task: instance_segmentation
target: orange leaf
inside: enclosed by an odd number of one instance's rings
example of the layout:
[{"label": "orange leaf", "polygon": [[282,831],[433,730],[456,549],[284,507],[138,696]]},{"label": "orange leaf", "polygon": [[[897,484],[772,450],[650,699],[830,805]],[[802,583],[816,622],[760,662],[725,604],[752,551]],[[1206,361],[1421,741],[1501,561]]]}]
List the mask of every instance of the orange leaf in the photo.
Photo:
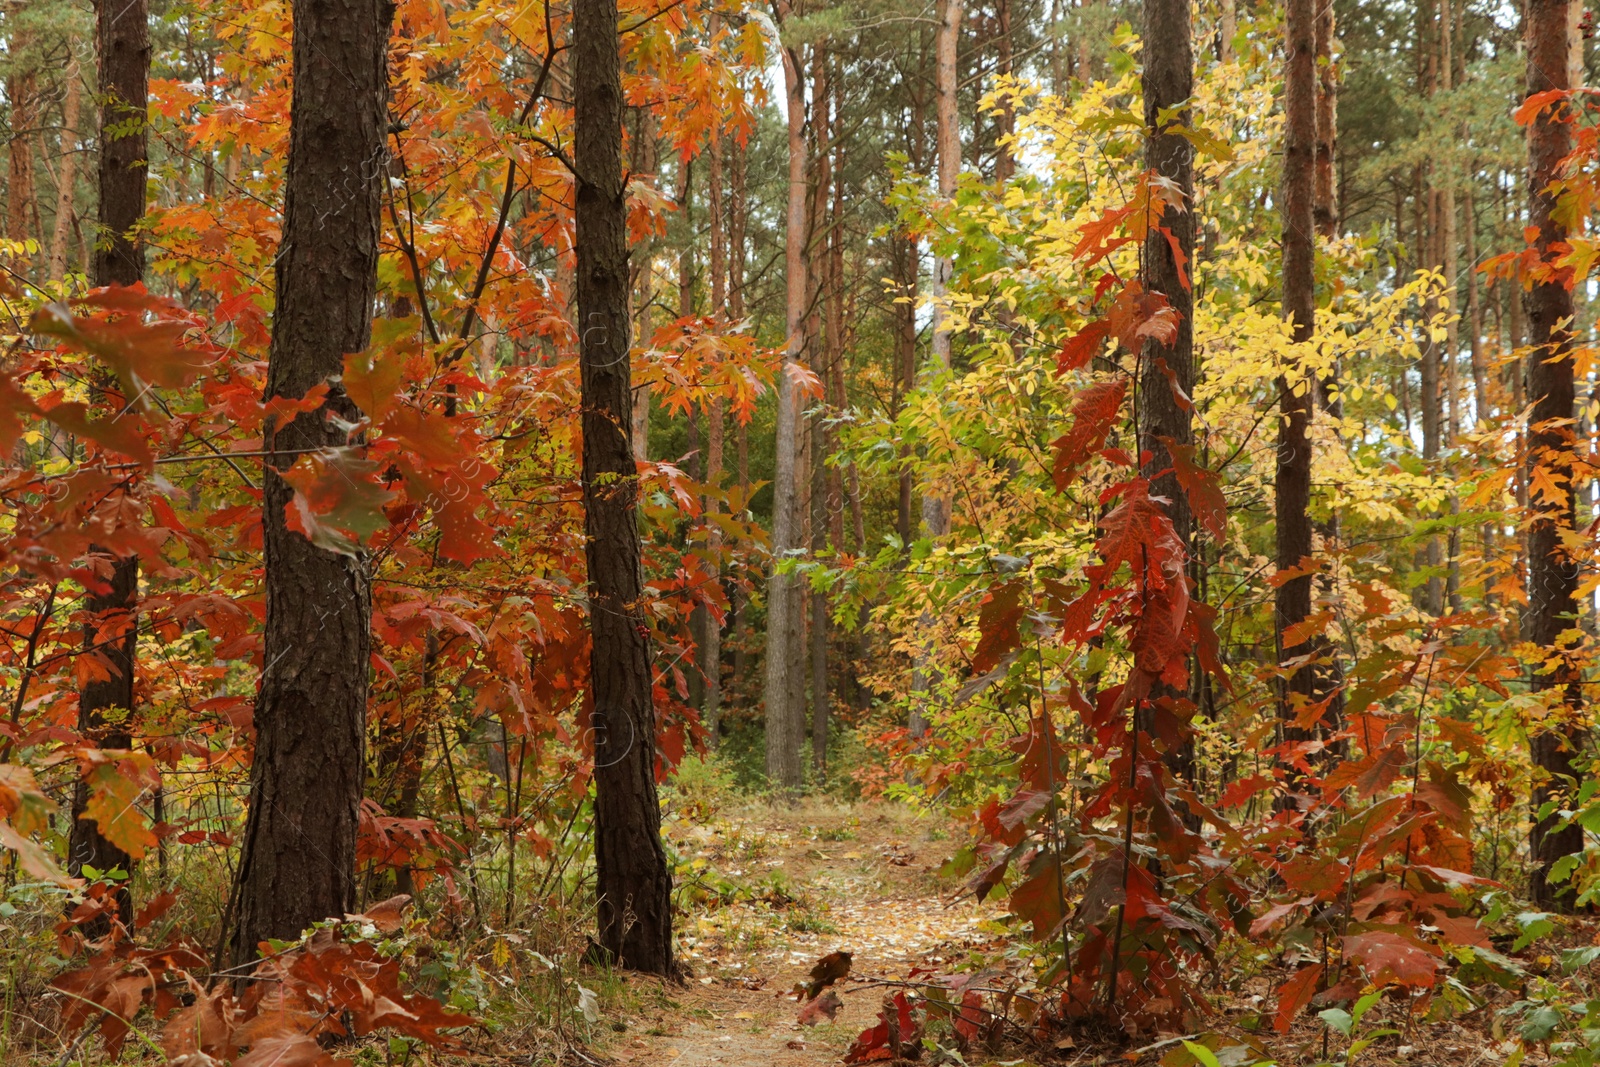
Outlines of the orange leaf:
[{"label": "orange leaf", "polygon": [[1280,1033],[1287,1033],[1293,1020],[1309,1003],[1323,974],[1323,967],[1320,963],[1302,968],[1279,989],[1278,1007],[1274,1022],[1275,1029]]}]

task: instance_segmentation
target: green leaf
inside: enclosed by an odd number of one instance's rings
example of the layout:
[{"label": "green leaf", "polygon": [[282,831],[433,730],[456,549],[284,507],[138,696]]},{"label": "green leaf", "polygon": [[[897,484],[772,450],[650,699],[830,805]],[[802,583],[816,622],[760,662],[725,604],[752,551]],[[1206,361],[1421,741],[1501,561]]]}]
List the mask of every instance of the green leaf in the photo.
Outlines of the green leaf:
[{"label": "green leaf", "polygon": [[1512,946],[1511,952],[1517,952],[1529,946],[1532,942],[1553,932],[1555,926],[1551,919],[1550,913],[1536,912],[1524,912],[1515,916],[1515,921],[1522,931]]},{"label": "green leaf", "polygon": [[1557,1009],[1549,1005],[1543,1005],[1529,1012],[1518,1031],[1519,1035],[1526,1041],[1541,1042],[1548,1040],[1562,1022],[1562,1015]]},{"label": "green leaf", "polygon": [[1205,1046],[1185,1039],[1182,1043],[1191,1055],[1204,1067],[1221,1067],[1220,1062],[1214,1052]]},{"label": "green leaf", "polygon": [[1348,1037],[1353,1031],[1355,1020],[1349,1012],[1339,1008],[1329,1008],[1318,1013],[1318,1017],[1330,1028]]},{"label": "green leaf", "polygon": [[1563,973],[1569,975],[1594,963],[1600,956],[1600,946],[1590,946],[1581,948],[1564,950],[1562,954],[1562,965]]}]

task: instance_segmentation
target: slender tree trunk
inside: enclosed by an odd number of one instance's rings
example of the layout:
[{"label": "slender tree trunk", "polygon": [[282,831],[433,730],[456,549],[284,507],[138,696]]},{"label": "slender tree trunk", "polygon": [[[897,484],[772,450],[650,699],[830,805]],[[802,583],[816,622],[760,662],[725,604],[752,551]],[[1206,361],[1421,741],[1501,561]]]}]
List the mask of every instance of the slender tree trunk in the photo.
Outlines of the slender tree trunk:
[{"label": "slender tree trunk", "polygon": [[1234,39],[1238,33],[1237,26],[1236,0],[1219,0],[1220,11],[1218,32],[1217,55],[1219,62],[1232,62],[1234,58]]},{"label": "slender tree trunk", "polygon": [[[913,235],[896,235],[891,239],[897,271],[897,302],[894,309],[894,353],[895,361],[892,415],[898,419],[905,395],[914,387],[917,337],[916,306],[918,295],[918,239]],[[902,448],[901,465],[897,487],[896,534],[907,551],[914,536],[912,512],[914,482],[909,453]]]},{"label": "slender tree trunk", "polygon": [[[1316,145],[1316,115],[1315,20],[1313,0],[1288,0],[1286,10],[1285,148],[1283,171],[1283,312],[1292,323],[1294,343],[1307,344],[1313,336],[1315,307],[1314,253],[1315,249],[1314,180]],[[1298,568],[1313,552],[1310,506],[1311,442],[1309,433],[1314,389],[1312,381],[1279,379],[1280,423],[1275,487],[1276,563],[1280,571]],[[1283,582],[1276,591],[1275,634],[1279,664],[1308,655],[1314,649],[1309,640],[1290,645],[1285,632],[1311,614],[1312,576],[1303,574]],[[1308,664],[1295,667],[1282,684],[1279,710],[1281,737],[1287,742],[1310,740],[1310,734],[1289,724],[1304,703],[1314,698],[1316,671]]]},{"label": "slender tree trunk", "polygon": [[[1008,181],[1014,173],[1015,166],[1013,147],[1008,143],[1015,130],[1015,111],[1008,99],[1001,106],[996,118],[996,147],[995,180],[1000,183]],[[1012,0],[996,0],[997,37],[996,42],[996,72],[1002,78],[1010,78],[1014,73],[1012,30]]]},{"label": "slender tree trunk", "polygon": [[[728,227],[727,250],[728,287],[727,296],[729,319],[734,324],[742,326],[745,317],[744,286],[746,203],[746,148],[736,140],[727,141],[729,149]],[[735,428],[735,475],[740,499],[739,514],[747,513],[749,503],[748,427],[744,419],[738,419]],[[738,635],[747,599],[742,587],[733,590],[728,633]],[[737,640],[733,654],[732,671],[735,678],[744,678],[746,673],[745,641]]]},{"label": "slender tree trunk", "polygon": [[[95,286],[134,285],[143,280],[144,252],[133,233],[145,212],[148,142],[144,119],[147,111],[149,64],[148,11],[145,0],[101,0],[97,7],[101,147],[98,172],[99,221],[103,236],[91,266]],[[100,647],[107,676],[84,684],[79,697],[79,727],[88,740],[103,749],[128,749],[133,741],[127,725],[108,726],[106,713],[114,709],[133,712],[138,618],[139,559],[135,556],[116,558],[96,547],[97,570],[107,583],[104,589],[91,591],[86,604],[92,621],[85,626],[85,647]],[[107,872],[118,868],[131,874],[132,862],[127,853],[103,837],[96,823],[83,817],[88,799],[87,784],[81,781],[75,787],[68,855],[69,871],[77,876],[86,865]],[[119,919],[132,930],[132,900],[125,883],[118,893]],[[93,938],[104,933],[108,925],[95,922],[84,931]]]},{"label": "slender tree trunk", "polygon": [[[1140,354],[1138,451],[1150,454],[1141,471],[1151,479],[1151,494],[1164,497],[1176,532],[1192,555],[1192,516],[1187,498],[1172,471],[1173,462],[1165,440],[1184,446],[1193,442],[1190,412],[1185,408],[1194,392],[1193,297],[1165,234],[1153,230],[1144,243],[1143,259],[1147,289],[1163,294],[1178,316],[1177,332],[1170,346],[1147,338]],[[1144,0],[1143,90],[1146,128],[1146,166],[1182,191],[1186,203],[1193,199],[1193,147],[1186,135],[1166,132],[1173,127],[1185,128],[1191,118],[1188,109],[1172,113],[1193,94],[1193,58],[1189,0]],[[1167,209],[1160,223],[1175,237],[1186,263],[1193,260],[1194,216],[1190,210]],[[1160,113],[1170,113],[1164,123]]]},{"label": "slender tree trunk", "polygon": [[[1183,447],[1193,443],[1190,409],[1196,374],[1193,345],[1193,296],[1166,234],[1154,230],[1145,240],[1142,259],[1147,289],[1163,295],[1178,316],[1177,331],[1170,346],[1152,338],[1145,341],[1139,357],[1138,451],[1150,457],[1141,470],[1151,481],[1151,493],[1169,500],[1166,509],[1193,567],[1195,561],[1193,519],[1187,496],[1176,479],[1168,443]],[[1184,208],[1166,210],[1160,224],[1176,239],[1185,263],[1193,263],[1195,238],[1193,203],[1193,145],[1185,135],[1167,131],[1189,126],[1190,110],[1175,111],[1193,96],[1193,42],[1189,0],[1143,0],[1144,40],[1142,81],[1146,130],[1146,166],[1183,193]],[[1167,754],[1168,765],[1184,779],[1193,782],[1195,749],[1192,736]],[[1152,694],[1155,699],[1173,700],[1183,695],[1168,689]]]},{"label": "slender tree trunk", "polygon": [[[633,250],[629,267],[630,291],[634,300],[635,335],[645,347],[652,343],[655,290],[654,259],[656,242],[647,236]],[[629,169],[633,173],[658,178],[660,137],[653,111],[648,108],[635,109],[634,126],[631,131]],[[641,381],[633,387],[629,412],[630,440],[635,460],[642,462],[649,460],[650,387]]]},{"label": "slender tree trunk", "polygon": [[[356,898],[355,851],[365,771],[365,739],[370,649],[371,592],[367,561],[362,551],[330,552],[288,528],[286,511],[294,492],[281,475],[308,448],[346,448],[362,413],[335,383],[323,408],[267,430],[263,522],[267,614],[248,819],[238,874],[238,920],[233,943],[235,962],[249,960],[263,939],[294,939],[312,923],[351,911]],[[276,269],[277,302],[269,360],[267,396],[295,398],[342,373],[345,354],[363,350],[369,341],[380,236],[387,114],[386,52],[391,8],[381,0],[295,0],[291,130],[282,239]]]},{"label": "slender tree trunk", "polygon": [[573,26],[577,289],[582,389],[583,487],[592,644],[590,668],[596,792],[595,825],[599,943],[613,962],[627,968],[676,978],[678,972],[673,953],[670,873],[660,835],[660,812],[655,780],[656,732],[649,630],[644,606],[637,510],[638,480],[626,421],[631,399],[627,215],[622,153],[623,101],[616,0],[587,0],[574,6]]},{"label": "slender tree trunk", "polygon": [[[829,528],[829,475],[825,460],[829,450],[827,425],[831,395],[827,384],[831,379],[835,323],[830,312],[836,296],[831,271],[829,206],[832,183],[832,88],[827,50],[815,46],[812,51],[812,115],[813,149],[809,241],[814,269],[809,274],[813,289],[809,304],[808,344],[814,365],[824,384],[823,402],[814,406],[807,425],[809,471],[807,509],[810,532],[809,543],[813,558],[821,558],[827,552]],[[825,770],[830,710],[828,608],[826,593],[813,589],[804,591],[809,610],[812,764],[819,774]]]},{"label": "slender tree trunk", "polygon": [[1473,382],[1474,427],[1482,431],[1490,414],[1488,386],[1488,367],[1483,345],[1484,331],[1481,289],[1478,271],[1477,234],[1477,220],[1471,182],[1463,190],[1463,224],[1464,250],[1467,262],[1467,307],[1469,331],[1470,366]]},{"label": "slender tree trunk", "polygon": [[[963,13],[963,0],[943,0],[936,49],[936,91],[938,188],[941,199],[952,202],[956,194],[961,163],[958,103],[958,46]],[[948,294],[953,275],[953,259],[947,254],[936,256],[931,291],[934,302],[932,357],[927,368],[927,377],[931,382],[951,370],[952,337],[948,316],[940,305]],[[922,502],[922,517],[929,536],[936,538],[948,534],[950,518],[950,500],[929,493]]]},{"label": "slender tree trunk", "polygon": [[[726,306],[727,286],[725,240],[725,210],[723,159],[723,134],[715,130],[710,134],[708,188],[710,301],[712,317],[720,330],[727,326]],[[700,668],[705,687],[702,717],[709,747],[717,747],[721,704],[722,623],[709,619],[700,649]],[[723,398],[719,395],[712,400],[708,414],[706,483],[720,488],[724,466],[725,414]],[[708,553],[714,561],[716,583],[722,584],[720,557],[722,542],[721,531],[714,521],[706,524]],[[722,509],[722,504],[706,498],[704,506]]]},{"label": "slender tree trunk", "polygon": [[[10,138],[8,144],[8,176],[5,211],[6,236],[19,241],[40,236],[34,228],[35,180],[34,142],[36,137],[39,98],[36,72],[24,67],[7,76],[5,90],[10,106]],[[9,50],[15,63],[31,42],[24,31],[15,31],[11,37]],[[102,0],[102,6],[119,4],[123,0]],[[20,4],[8,5],[13,16],[20,8]]]},{"label": "slender tree trunk", "polygon": [[[1532,501],[1528,538],[1529,584],[1523,638],[1545,649],[1556,666],[1535,668],[1532,688],[1570,706],[1575,722],[1582,714],[1581,672],[1563,649],[1562,635],[1579,627],[1578,568],[1562,541],[1573,536],[1575,499],[1571,493],[1558,502],[1540,494]],[[1576,397],[1571,334],[1566,322],[1574,313],[1573,295],[1559,280],[1536,283],[1525,294],[1530,350],[1524,362],[1528,396],[1534,406],[1529,419],[1528,461],[1552,472],[1557,482],[1572,475],[1574,443],[1571,421]],[[1571,888],[1552,885],[1546,880],[1551,866],[1561,856],[1583,849],[1582,829],[1574,825],[1558,830],[1559,812],[1540,818],[1537,809],[1554,796],[1566,796],[1580,774],[1577,764],[1585,732],[1577,725],[1556,725],[1535,735],[1530,742],[1538,776],[1530,802],[1535,810],[1529,848],[1534,865],[1529,892],[1537,907],[1571,907]],[[1548,189],[1559,173],[1559,162],[1571,149],[1571,128],[1556,110],[1545,110],[1529,128],[1529,226],[1538,232],[1534,242],[1542,260],[1553,256],[1552,246],[1567,240],[1568,232],[1556,216],[1556,196]],[[1528,0],[1525,10],[1528,51],[1527,94],[1569,89],[1569,0]]]},{"label": "slender tree trunk", "polygon": [[56,208],[48,262],[48,276],[52,281],[64,278],[67,259],[68,241],[74,219],[76,168],[79,152],[77,134],[82,94],[82,81],[77,56],[73,53],[64,74],[65,90],[63,105],[63,125],[60,139],[59,162],[57,166],[57,187]]},{"label": "slender tree trunk", "polygon": [[[943,0],[935,51],[936,157],[940,199],[953,202],[957,188],[961,161],[958,103],[958,47],[963,14],[963,0]],[[950,254],[937,255],[930,291],[934,301],[931,359],[925,369],[926,380],[931,384],[951,371],[952,335],[947,312],[942,307],[952,281],[954,265]],[[930,694],[939,679],[935,647],[928,641],[918,651],[911,685],[913,702],[908,723],[910,734],[917,739],[926,735],[930,728],[928,713]],[[952,501],[935,493],[924,494],[921,508],[922,524],[929,538],[938,539],[949,534]],[[932,617],[925,613],[922,622],[925,631],[932,625]]]},{"label": "slender tree trunk", "polygon": [[1339,221],[1336,174],[1338,69],[1333,60],[1333,45],[1336,31],[1334,6],[1331,0],[1319,2],[1316,12],[1315,38],[1317,71],[1316,124],[1317,128],[1314,200],[1314,215],[1318,234],[1330,240],[1337,235]]},{"label": "slender tree trunk", "polygon": [[802,59],[793,49],[783,48],[788,145],[788,190],[786,224],[786,311],[787,345],[778,381],[772,533],[773,573],[768,584],[768,615],[764,701],[766,706],[766,772],[772,785],[783,790],[796,791],[803,782],[799,743],[804,731],[804,643],[799,609],[804,592],[794,575],[778,572],[776,563],[801,545],[797,476],[800,405],[790,370],[804,359],[808,302],[806,110]]}]

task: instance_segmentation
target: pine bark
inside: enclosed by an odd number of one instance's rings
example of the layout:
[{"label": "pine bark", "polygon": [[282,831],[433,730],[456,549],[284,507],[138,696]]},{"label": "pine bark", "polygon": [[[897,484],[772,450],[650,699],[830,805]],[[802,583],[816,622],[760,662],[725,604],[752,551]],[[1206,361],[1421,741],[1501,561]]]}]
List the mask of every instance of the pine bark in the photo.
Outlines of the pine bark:
[{"label": "pine bark", "polygon": [[[1165,507],[1192,566],[1195,558],[1193,518],[1187,495],[1177,481],[1168,444],[1191,445],[1194,438],[1189,408],[1195,385],[1192,290],[1165,234],[1155,229],[1145,239],[1142,260],[1146,288],[1165,297],[1178,317],[1176,333],[1169,345],[1154,338],[1146,339],[1139,356],[1138,450],[1150,457],[1141,470],[1151,481],[1151,494],[1168,500]],[[1173,111],[1193,96],[1193,45],[1190,0],[1143,0],[1143,88],[1147,167],[1182,192],[1185,202],[1180,208],[1167,207],[1159,223],[1177,241],[1185,264],[1193,264],[1195,237],[1193,202],[1193,145],[1185,135],[1169,131],[1190,125],[1190,110]],[[1176,775],[1193,780],[1195,747],[1191,737],[1168,753],[1167,762]],[[1151,696],[1168,703],[1185,695],[1163,688]]]},{"label": "pine bark", "polygon": [[[322,408],[267,430],[263,481],[263,535],[266,595],[264,662],[255,710],[256,733],[248,816],[237,877],[237,919],[232,943],[235,963],[250,959],[263,939],[295,939],[312,923],[353,911],[356,903],[355,855],[364,778],[371,607],[369,564],[361,551],[338,552],[319,547],[287,526],[286,508],[294,494],[282,475],[306,449],[346,447],[357,443],[345,428],[361,421],[360,411],[335,382]],[[282,236],[276,268],[276,303],[265,395],[293,399],[342,373],[345,355],[367,347],[375,293],[387,124],[386,48],[392,8],[382,0],[295,0],[293,15],[291,128]]]},{"label": "pine bark", "polygon": [[[726,329],[727,270],[723,152],[723,134],[715,129],[709,139],[708,207],[709,223],[709,262],[711,314],[719,329]],[[705,688],[701,716],[709,747],[715,749],[718,741],[721,700],[722,623],[710,619],[699,647],[700,669]],[[725,424],[724,401],[719,393],[711,402],[708,412],[706,483],[720,488],[724,466]],[[722,583],[720,556],[722,541],[721,530],[713,521],[706,524],[708,553],[712,559],[717,585]],[[721,508],[721,504],[708,497],[703,499],[703,508]]]},{"label": "pine bark", "polygon": [[1318,4],[1316,12],[1315,39],[1317,76],[1316,117],[1317,131],[1314,200],[1314,216],[1318,234],[1330,239],[1336,236],[1339,224],[1339,212],[1336,175],[1338,70],[1333,61],[1333,45],[1335,37],[1335,8],[1331,0]]},{"label": "pine bark", "polygon": [[[1291,321],[1294,344],[1308,343],[1313,336],[1315,307],[1314,252],[1315,248],[1314,185],[1316,126],[1315,14],[1313,0],[1288,0],[1286,10],[1285,148],[1282,197],[1283,313]],[[1297,568],[1314,552],[1310,511],[1311,442],[1309,433],[1313,400],[1313,382],[1283,376],[1278,381],[1280,416],[1275,487],[1276,563],[1280,571]],[[1312,576],[1303,574],[1283,582],[1276,591],[1274,626],[1279,664],[1310,654],[1310,641],[1289,644],[1285,632],[1311,614]],[[1289,725],[1301,705],[1314,698],[1315,671],[1306,663],[1290,670],[1280,689],[1279,713],[1281,736],[1288,742],[1310,740],[1308,732]]]},{"label": "pine bark", "polygon": [[[5,213],[6,236],[17,241],[38,237],[34,223],[34,209],[36,196],[34,147],[39,99],[37,73],[25,66],[28,42],[26,32],[18,31],[12,37],[9,50],[15,64],[21,67],[6,77],[5,93],[10,104],[7,183]],[[102,7],[121,0],[102,0]],[[20,7],[14,4],[9,7],[14,14]]]},{"label": "pine bark", "polygon": [[590,669],[596,789],[595,822],[599,943],[613,962],[627,968],[676,978],[671,921],[671,878],[660,836],[660,812],[655,780],[656,733],[649,631],[644,609],[637,511],[637,470],[627,428],[631,396],[627,208],[622,156],[623,100],[616,0],[587,0],[574,6],[574,156],[576,189],[577,305],[581,331],[583,487],[592,646]]},{"label": "pine bark", "polygon": [[64,75],[63,117],[57,168],[57,188],[56,207],[48,260],[48,278],[59,281],[65,274],[69,236],[73,226],[75,200],[76,168],[79,153],[77,133],[82,97],[82,82],[78,60],[75,53],[70,59]]},{"label": "pine bark", "polygon": [[[1557,666],[1535,668],[1531,687],[1580,712],[1583,704],[1580,672],[1563,651],[1563,635],[1577,631],[1579,568],[1561,542],[1573,532],[1576,500],[1571,492],[1560,503],[1541,496],[1532,500],[1528,537],[1528,606],[1523,617],[1523,637],[1544,649]],[[1572,425],[1576,392],[1572,354],[1574,340],[1566,324],[1575,311],[1572,294],[1560,280],[1535,283],[1524,295],[1529,349],[1524,361],[1527,395],[1532,404],[1528,435],[1529,461],[1554,472],[1559,480],[1571,475],[1575,443]],[[1580,774],[1577,761],[1584,738],[1581,727],[1556,725],[1531,738],[1532,755],[1538,776],[1530,800],[1535,813],[1530,832],[1531,873],[1530,896],[1539,908],[1571,907],[1571,888],[1548,883],[1548,871],[1557,858],[1583,849],[1581,827],[1558,828],[1559,812],[1539,819],[1538,808],[1554,797],[1564,795]],[[1543,260],[1554,257],[1553,245],[1567,241],[1568,233],[1556,215],[1557,198],[1549,186],[1558,176],[1559,161],[1571,151],[1571,127],[1548,109],[1529,126],[1529,226],[1536,230],[1535,245]],[[1527,0],[1527,95],[1569,88],[1569,0]]]},{"label": "pine bark", "polygon": [[[963,0],[943,0],[935,48],[935,89],[937,184],[941,200],[952,202],[956,194],[961,164],[958,101],[958,49],[963,12]],[[949,254],[938,254],[935,259],[930,291],[933,301],[933,330],[931,357],[925,369],[925,378],[930,384],[951,371],[952,337],[948,316],[942,306],[953,278],[954,262]],[[911,736],[921,738],[931,730],[928,714],[930,694],[939,680],[935,651],[929,642],[917,651],[911,684],[912,702],[908,725]],[[936,540],[950,533],[951,501],[935,492],[924,494],[921,507],[922,523],[927,536]],[[932,626],[932,616],[924,612],[921,625],[925,631]]]},{"label": "pine bark", "polygon": [[[144,119],[147,111],[150,53],[147,0],[100,0],[96,13],[101,143],[97,176],[101,235],[92,263],[91,280],[95,286],[131,286],[143,281],[144,251],[133,234],[145,211],[148,141]],[[133,712],[138,615],[139,561],[136,556],[116,557],[95,546],[96,568],[108,582],[103,590],[91,592],[86,602],[90,620],[84,631],[85,648],[99,648],[108,676],[85,683],[79,695],[79,727],[86,739],[101,749],[128,749],[133,739],[126,724],[108,725],[108,711]],[[126,852],[105,838],[94,821],[83,818],[88,799],[87,784],[81,781],[75,786],[68,854],[69,872],[77,876],[86,866],[105,872],[118,868],[131,874],[132,860]],[[131,931],[133,922],[132,899],[125,882],[117,895],[119,920]],[[84,930],[91,938],[105,933],[107,925],[96,921]]]},{"label": "pine bark", "polygon": [[775,568],[768,582],[765,690],[765,747],[767,777],[774,787],[792,792],[802,785],[800,742],[804,734],[805,652],[802,621],[803,589],[794,575],[778,572],[776,563],[802,545],[797,482],[800,406],[789,368],[799,366],[805,354],[808,303],[806,107],[802,59],[792,48],[783,48],[789,182],[785,242],[787,342],[778,381],[771,545]]},{"label": "pine bark", "polygon": [[[1164,439],[1184,446],[1194,441],[1190,413],[1184,406],[1194,393],[1193,297],[1165,234],[1153,230],[1144,242],[1143,261],[1147,288],[1164,296],[1178,317],[1177,331],[1170,345],[1153,338],[1145,340],[1139,359],[1139,450],[1150,454],[1142,472],[1151,480],[1151,494],[1168,499],[1167,509],[1178,535],[1192,556],[1193,522],[1188,500],[1172,470],[1172,459]],[[1182,209],[1167,208],[1160,223],[1175,238],[1187,263],[1192,263],[1195,237],[1193,211],[1193,146],[1186,136],[1168,130],[1187,127],[1191,113],[1186,109],[1161,121],[1161,111],[1170,112],[1193,95],[1193,55],[1189,0],[1144,0],[1143,92],[1146,129],[1146,166],[1182,191],[1186,203]]]}]

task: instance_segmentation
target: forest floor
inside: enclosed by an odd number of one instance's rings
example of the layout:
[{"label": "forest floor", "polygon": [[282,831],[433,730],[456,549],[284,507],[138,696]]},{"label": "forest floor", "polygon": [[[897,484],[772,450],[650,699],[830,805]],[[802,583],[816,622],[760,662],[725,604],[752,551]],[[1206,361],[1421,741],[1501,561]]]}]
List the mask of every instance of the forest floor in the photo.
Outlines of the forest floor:
[{"label": "forest floor", "polygon": [[[793,807],[750,802],[703,818],[686,813],[666,827],[673,844],[698,868],[697,878],[682,887],[692,903],[680,943],[692,976],[676,987],[631,977],[601,1040],[570,1062],[635,1067],[795,1067],[840,1063],[860,1031],[875,1024],[886,994],[914,971],[949,972],[971,952],[1000,953],[1005,947],[1004,928],[994,922],[1006,909],[1003,901],[980,906],[936,874],[954,847],[954,828],[939,816],[892,804],[847,805],[810,800]],[[1308,1014],[1281,1038],[1244,1023],[1272,1010],[1276,989],[1291,971],[1282,960],[1236,958],[1217,962],[1223,986],[1207,1028],[1242,1042],[1224,1063],[1274,1062],[1287,1066],[1346,1059],[1326,1045],[1326,1028]],[[1515,1046],[1492,1026],[1495,1010],[1519,994],[1490,988],[1487,1003],[1454,1019],[1399,1021],[1362,1056],[1364,1064],[1412,1067],[1480,1067],[1503,1062]],[[1044,1054],[1047,1062],[1084,1067],[1130,1067],[1171,1062],[1180,1038],[1163,1033],[1129,1041],[1120,1034],[1084,1035]],[[802,1026],[797,989],[819,958],[839,950],[853,954],[851,975],[835,986],[844,1005],[834,1021]],[[1040,1054],[1019,1049],[970,1061],[976,1063],[1032,1064]],[[1573,944],[1600,943],[1600,928],[1584,921],[1568,932]],[[1552,1063],[1547,1049],[1533,1048],[1526,1063]]]},{"label": "forest floor", "polygon": [[[697,909],[682,940],[692,977],[597,1051],[619,1064],[653,1067],[838,1064],[858,1033],[875,1022],[886,989],[879,982],[904,980],[916,966],[936,968],[996,939],[984,926],[1000,909],[952,901],[935,873],[950,851],[948,825],[938,817],[887,804],[845,806],[820,800],[791,807],[756,804],[720,812],[708,823],[673,829],[676,847],[704,862],[703,892],[715,898],[732,882],[746,887],[735,902]],[[821,956],[840,950],[853,954],[851,976],[837,985],[844,1006],[833,1021],[802,1027],[796,990]]]}]

